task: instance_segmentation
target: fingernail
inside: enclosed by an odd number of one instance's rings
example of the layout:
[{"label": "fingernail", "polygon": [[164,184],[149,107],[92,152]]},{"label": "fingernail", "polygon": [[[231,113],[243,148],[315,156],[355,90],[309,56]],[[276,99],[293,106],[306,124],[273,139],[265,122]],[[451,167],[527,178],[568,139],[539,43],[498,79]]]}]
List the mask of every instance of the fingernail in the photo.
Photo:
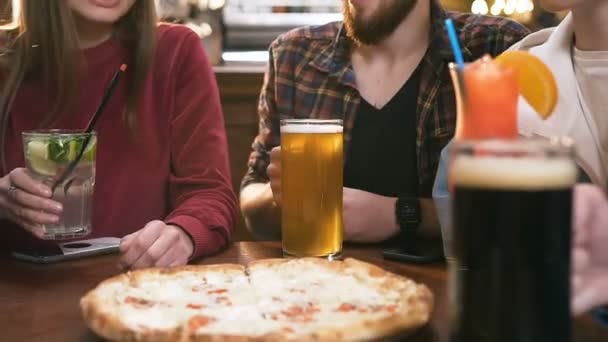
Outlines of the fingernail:
[{"label": "fingernail", "polygon": [[54,215],[52,218],[53,223],[57,223],[60,219],[59,217]]},{"label": "fingernail", "polygon": [[43,194],[47,197],[51,197],[52,193],[51,190],[45,187],[42,187],[41,190]]},{"label": "fingernail", "polygon": [[63,207],[62,204],[58,203],[57,203],[53,205],[53,207],[57,212],[61,212],[63,211]]}]

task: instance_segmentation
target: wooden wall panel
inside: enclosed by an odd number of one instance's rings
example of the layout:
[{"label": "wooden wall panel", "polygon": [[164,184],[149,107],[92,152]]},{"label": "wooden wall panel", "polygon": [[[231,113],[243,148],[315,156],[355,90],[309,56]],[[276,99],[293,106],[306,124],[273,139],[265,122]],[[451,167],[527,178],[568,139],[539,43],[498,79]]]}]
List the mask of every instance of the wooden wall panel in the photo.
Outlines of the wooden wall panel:
[{"label": "wooden wall panel", "polygon": [[[256,108],[263,79],[263,72],[248,72],[244,73],[232,72],[223,68],[216,68],[216,74],[222,102],[229,148],[231,168],[234,189],[238,196],[241,179],[245,173],[252,142],[258,131],[258,120]],[[241,215],[239,215],[236,229],[235,240],[240,241],[254,240],[246,228]]]}]

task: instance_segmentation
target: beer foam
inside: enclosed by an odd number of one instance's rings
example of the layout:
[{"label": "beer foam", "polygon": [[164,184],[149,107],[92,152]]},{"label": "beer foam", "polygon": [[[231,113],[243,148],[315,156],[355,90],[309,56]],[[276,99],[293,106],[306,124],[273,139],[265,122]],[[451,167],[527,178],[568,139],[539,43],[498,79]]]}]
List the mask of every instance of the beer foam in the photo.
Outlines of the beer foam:
[{"label": "beer foam", "polygon": [[450,177],[455,185],[477,188],[509,190],[528,190],[559,189],[568,188],[575,184],[577,179],[577,168],[574,162],[565,158],[553,159],[512,158],[504,157],[482,157],[460,156],[451,164]]},{"label": "beer foam", "polygon": [[315,133],[319,134],[342,133],[344,128],[340,125],[329,124],[325,125],[311,124],[289,124],[281,126],[281,133]]}]

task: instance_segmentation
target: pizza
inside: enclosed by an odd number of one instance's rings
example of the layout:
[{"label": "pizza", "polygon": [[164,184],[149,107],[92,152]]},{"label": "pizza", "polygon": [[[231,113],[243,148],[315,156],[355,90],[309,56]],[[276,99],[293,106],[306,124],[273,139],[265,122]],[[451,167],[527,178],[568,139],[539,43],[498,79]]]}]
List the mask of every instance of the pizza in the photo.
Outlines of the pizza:
[{"label": "pizza", "polygon": [[82,298],[80,304],[85,321],[94,332],[104,338],[115,341],[368,341],[409,333],[427,323],[433,306],[433,296],[427,287],[404,277],[390,273],[376,266],[353,259],[334,261],[312,258],[296,259],[266,259],[252,262],[246,267],[234,264],[226,264],[203,266],[188,266],[163,269],[155,268],[129,272],[104,281]]}]

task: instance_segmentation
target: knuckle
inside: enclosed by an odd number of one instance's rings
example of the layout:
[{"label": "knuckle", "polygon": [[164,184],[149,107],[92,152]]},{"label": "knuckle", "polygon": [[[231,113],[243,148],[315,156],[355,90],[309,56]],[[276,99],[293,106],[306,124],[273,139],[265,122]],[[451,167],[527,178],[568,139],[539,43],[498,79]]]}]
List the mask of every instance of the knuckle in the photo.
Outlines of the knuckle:
[{"label": "knuckle", "polygon": [[163,221],[157,220],[155,220],[151,222],[152,226],[153,229],[157,231],[161,231],[164,227],[165,225]]},{"label": "knuckle", "polygon": [[159,222],[161,221],[155,220],[148,222],[145,226],[143,230],[149,231],[150,230],[159,230]]},{"label": "knuckle", "polygon": [[169,229],[166,234],[170,241],[173,242],[177,241],[178,238],[179,240],[180,235],[179,228],[175,227],[171,227],[174,229]]},{"label": "knuckle", "polygon": [[24,191],[17,189],[13,191],[11,196],[13,201],[22,205],[24,205],[38,207],[39,204],[38,201],[30,199]]},{"label": "knuckle", "polygon": [[15,176],[16,178],[17,176],[20,171],[19,170],[21,169],[13,169],[13,170],[9,172],[9,178],[12,180],[14,180]]},{"label": "knuckle", "polygon": [[145,248],[144,243],[140,240],[142,239],[136,239],[133,243],[131,247],[136,253],[140,253],[145,250]]},{"label": "knuckle", "polygon": [[13,169],[9,174],[9,179],[10,179],[12,183],[16,183],[20,181],[22,176],[25,174],[25,169],[21,168],[15,168],[17,169]]},{"label": "knuckle", "polygon": [[162,255],[162,251],[161,251],[157,249],[148,249],[150,250],[146,251],[144,255],[147,260],[155,261],[159,259]]},{"label": "knuckle", "polygon": [[51,222],[51,219],[48,214],[47,214],[43,212],[35,212],[32,216],[32,220],[35,222]]},{"label": "knuckle", "polygon": [[15,206],[13,211],[16,217],[20,218],[24,218],[25,216],[25,209],[19,206]]},{"label": "knuckle", "polygon": [[51,205],[48,201],[44,199],[39,197],[36,197],[31,200],[33,206],[41,210],[44,210],[50,207],[51,207]]}]

